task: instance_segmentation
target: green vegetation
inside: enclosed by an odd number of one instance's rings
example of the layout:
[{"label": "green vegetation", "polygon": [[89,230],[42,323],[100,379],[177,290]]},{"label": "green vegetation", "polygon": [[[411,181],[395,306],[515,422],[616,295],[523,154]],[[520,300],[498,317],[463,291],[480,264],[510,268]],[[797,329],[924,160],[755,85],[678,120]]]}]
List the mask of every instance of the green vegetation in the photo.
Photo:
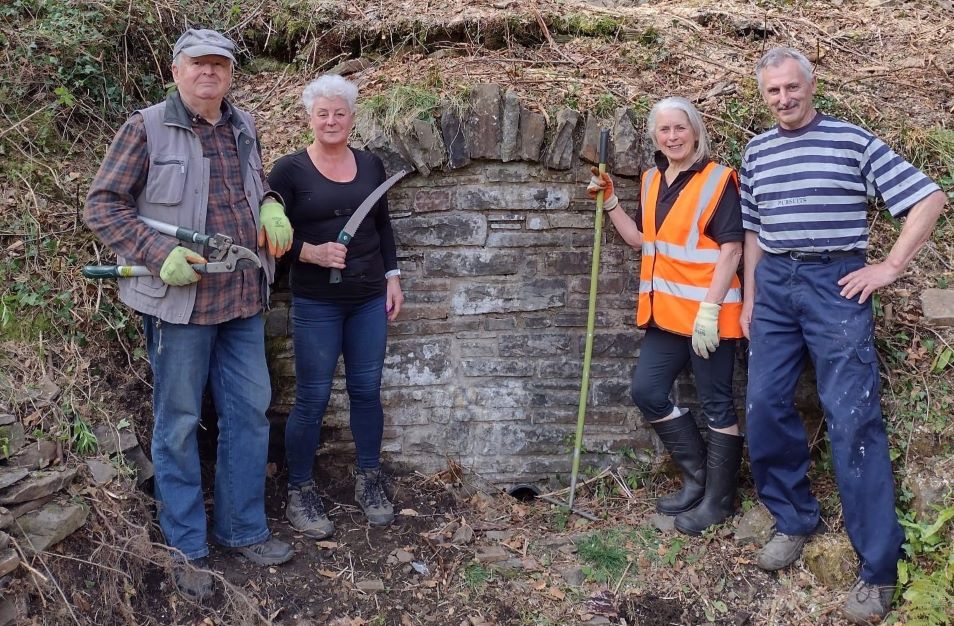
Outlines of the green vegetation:
[{"label": "green vegetation", "polygon": [[627,538],[625,534],[618,530],[602,531],[589,535],[577,543],[578,556],[585,565],[583,569],[585,575],[592,580],[605,583],[614,583],[621,577],[628,562],[627,556],[628,552],[625,546]]},{"label": "green vegetation", "polygon": [[91,428],[88,422],[77,416],[73,421],[72,448],[74,452],[80,455],[88,455],[94,453],[98,447],[98,441]]},{"label": "green vegetation", "polygon": [[480,563],[475,561],[465,565],[461,573],[461,578],[465,585],[473,591],[478,592],[483,589],[492,578],[492,573]]},{"label": "green vegetation", "polygon": [[951,608],[954,604],[954,544],[949,533],[943,532],[954,517],[954,507],[949,507],[939,512],[938,517],[930,523],[918,522],[911,512],[904,513],[900,520],[905,532],[906,540],[903,548],[908,559],[899,563],[899,582],[904,590],[902,594],[905,601],[902,611],[907,626],[921,626],[950,624],[952,620]]},{"label": "green vegetation", "polygon": [[616,97],[612,93],[604,92],[598,96],[592,107],[593,112],[599,119],[611,119],[619,105]]},{"label": "green vegetation", "polygon": [[552,28],[558,32],[580,37],[593,37],[611,40],[617,37],[623,26],[622,19],[604,15],[599,16],[578,14],[571,14],[554,18]]},{"label": "green vegetation", "polygon": [[359,105],[360,113],[367,115],[388,132],[390,132],[415,119],[423,120],[432,119],[442,103],[442,97],[438,86],[405,84],[400,84],[383,93],[377,94],[367,99]]}]

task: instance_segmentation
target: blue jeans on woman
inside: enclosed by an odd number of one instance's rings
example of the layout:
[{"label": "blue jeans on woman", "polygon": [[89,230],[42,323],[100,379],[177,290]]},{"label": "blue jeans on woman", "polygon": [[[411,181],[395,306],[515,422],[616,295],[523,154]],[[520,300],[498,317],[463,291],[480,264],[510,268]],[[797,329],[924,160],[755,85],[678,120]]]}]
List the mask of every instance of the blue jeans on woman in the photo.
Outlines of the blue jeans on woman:
[{"label": "blue jeans on woman", "polygon": [[286,454],[289,471],[289,485],[295,487],[305,484],[311,480],[322,420],[330,398],[333,379],[339,355],[344,357],[346,384],[350,402],[350,426],[355,443],[358,469],[376,470],[380,463],[380,450],[383,432],[383,412],[380,395],[381,379],[386,349],[387,325],[384,295],[359,304],[342,304],[294,296],[292,309],[293,335],[297,384],[295,403],[286,425]]},{"label": "blue jeans on woman", "polygon": [[163,322],[152,316],[143,315],[145,337],[153,375],[154,427],[152,445],[159,522],[168,545],[179,550],[190,560],[207,556],[206,520],[196,433],[200,421],[202,400],[207,383],[211,391],[218,418],[219,431],[215,477],[212,536],[218,544],[233,548],[257,544],[270,538],[263,507],[269,427],[265,413],[272,395],[265,357],[263,317],[259,315],[212,325],[176,324]]}]

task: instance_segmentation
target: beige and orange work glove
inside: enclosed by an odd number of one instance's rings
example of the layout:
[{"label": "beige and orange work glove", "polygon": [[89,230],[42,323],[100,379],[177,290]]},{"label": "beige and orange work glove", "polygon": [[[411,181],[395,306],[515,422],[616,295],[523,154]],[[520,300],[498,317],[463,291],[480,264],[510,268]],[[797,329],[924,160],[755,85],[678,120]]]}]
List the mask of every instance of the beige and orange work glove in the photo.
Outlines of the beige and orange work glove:
[{"label": "beige and orange work glove", "polygon": [[710,353],[716,350],[720,342],[718,326],[718,320],[721,305],[702,301],[700,305],[694,322],[691,340],[693,351],[702,358],[708,359]]},{"label": "beige and orange work glove", "polygon": [[196,252],[182,246],[177,246],[170,253],[164,261],[160,269],[160,279],[167,284],[173,286],[184,286],[197,282],[200,278],[190,264],[204,264],[208,261]]},{"label": "beige and orange work glove", "polygon": [[262,203],[260,210],[260,220],[261,226],[258,237],[258,247],[264,247],[267,243],[269,253],[275,257],[280,257],[292,247],[292,228],[281,204],[273,199],[269,198]]},{"label": "beige and orange work glove", "polygon": [[608,212],[614,210],[619,204],[618,198],[614,192],[614,183],[607,173],[600,173],[598,167],[591,167],[592,176],[590,182],[587,187],[587,192],[590,197],[595,199],[600,190],[604,191],[603,206],[603,211]]}]

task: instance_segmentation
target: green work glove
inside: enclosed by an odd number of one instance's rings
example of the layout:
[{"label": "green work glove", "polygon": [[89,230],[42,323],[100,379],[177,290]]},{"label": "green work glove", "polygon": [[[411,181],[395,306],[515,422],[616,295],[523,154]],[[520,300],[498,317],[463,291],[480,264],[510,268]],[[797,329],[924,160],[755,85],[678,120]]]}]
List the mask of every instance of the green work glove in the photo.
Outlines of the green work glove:
[{"label": "green work glove", "polygon": [[291,248],[292,240],[292,227],[284,212],[283,206],[278,202],[269,198],[265,200],[260,209],[260,218],[261,228],[259,233],[258,242],[259,247],[264,247],[267,242],[269,252],[275,257],[280,257]]},{"label": "green work glove", "polygon": [[204,264],[208,262],[202,256],[187,248],[178,245],[167,257],[160,268],[160,277],[163,282],[173,286],[184,286],[198,281],[200,277],[191,266],[192,263]]},{"label": "green work glove", "polygon": [[709,353],[714,352],[719,344],[718,318],[721,307],[717,304],[701,302],[695,321],[691,340],[694,353],[703,358],[708,359]]}]

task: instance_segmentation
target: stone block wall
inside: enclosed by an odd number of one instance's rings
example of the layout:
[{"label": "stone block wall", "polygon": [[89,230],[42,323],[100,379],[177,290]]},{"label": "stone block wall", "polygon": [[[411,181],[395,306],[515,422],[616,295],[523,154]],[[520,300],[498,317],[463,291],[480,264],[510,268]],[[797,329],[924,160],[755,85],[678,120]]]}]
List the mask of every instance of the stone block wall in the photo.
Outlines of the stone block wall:
[{"label": "stone block wall", "polygon": [[[390,173],[403,168],[417,170],[388,193],[406,301],[399,320],[391,325],[384,373],[385,459],[424,472],[443,469],[449,458],[497,482],[532,480],[568,471],[579,401],[594,231],[594,203],[584,193],[591,163],[596,161],[599,126],[611,128],[610,166],[623,207],[631,212],[638,202],[638,178],[651,152],[635,112],[621,107],[611,120],[602,121],[566,108],[548,117],[530,110],[496,85],[477,85],[464,112],[445,107],[438,121],[417,120],[389,135],[364,119],[357,126],[361,144],[380,155]],[[584,444],[590,461],[600,461],[600,454],[652,447],[652,440],[629,396],[630,373],[638,355],[641,332],[633,326],[640,255],[623,243],[607,217],[604,223],[597,310]],[[274,391],[272,414],[287,414],[294,400],[294,371],[287,296],[279,293],[267,323]],[[339,377],[324,424],[322,454],[351,450],[347,394]],[[676,396],[681,405],[695,402],[688,378],[677,385]]]}]

